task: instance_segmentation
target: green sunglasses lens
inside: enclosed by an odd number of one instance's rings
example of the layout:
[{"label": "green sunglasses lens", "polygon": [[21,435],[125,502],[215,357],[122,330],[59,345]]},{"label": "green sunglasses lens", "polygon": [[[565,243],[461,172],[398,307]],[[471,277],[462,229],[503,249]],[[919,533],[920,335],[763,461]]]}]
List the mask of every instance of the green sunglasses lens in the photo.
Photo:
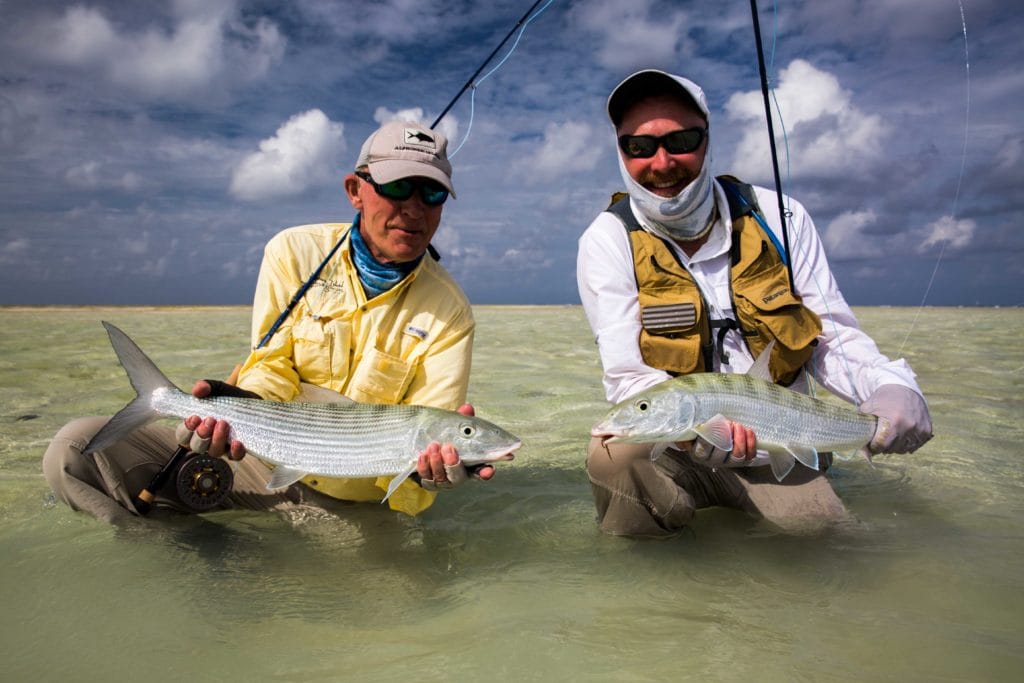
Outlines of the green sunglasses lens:
[{"label": "green sunglasses lens", "polygon": [[391,199],[400,200],[406,200],[412,196],[414,189],[414,185],[409,179],[400,179],[398,180],[376,185],[376,188],[381,195]]},{"label": "green sunglasses lens", "polygon": [[424,204],[431,206],[439,206],[445,202],[449,194],[447,189],[432,181],[420,181],[404,178],[381,184],[376,183],[369,174],[363,173],[356,174],[371,184],[379,195],[397,201],[404,201],[410,198],[417,189]]},{"label": "green sunglasses lens", "polygon": [[448,191],[444,188],[433,183],[422,183],[420,186],[420,195],[425,204],[429,206],[435,206],[443,204],[446,200],[448,196]]}]

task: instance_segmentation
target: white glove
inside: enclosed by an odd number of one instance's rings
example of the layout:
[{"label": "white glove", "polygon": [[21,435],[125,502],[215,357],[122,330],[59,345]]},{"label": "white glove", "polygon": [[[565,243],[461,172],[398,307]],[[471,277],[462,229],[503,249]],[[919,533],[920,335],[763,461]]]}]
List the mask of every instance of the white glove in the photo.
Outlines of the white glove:
[{"label": "white glove", "polygon": [[872,453],[912,453],[933,437],[932,425],[928,408],[923,398],[916,392],[902,385],[887,384],[879,387],[859,408],[860,412],[876,416],[878,420],[875,435],[867,446]]}]

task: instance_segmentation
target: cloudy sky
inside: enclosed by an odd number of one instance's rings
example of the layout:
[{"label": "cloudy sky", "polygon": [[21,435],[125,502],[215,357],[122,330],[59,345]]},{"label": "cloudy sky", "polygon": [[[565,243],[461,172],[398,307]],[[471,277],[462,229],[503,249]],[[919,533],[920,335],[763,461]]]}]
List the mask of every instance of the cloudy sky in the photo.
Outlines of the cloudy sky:
[{"label": "cloudy sky", "polygon": [[[283,226],[353,218],[340,184],[366,136],[381,122],[398,116],[432,122],[531,4],[531,0],[81,0],[0,0],[0,304],[156,304],[249,303],[264,242]],[[781,113],[783,187],[811,211],[845,295],[855,305],[1024,305],[1024,48],[1024,6],[1004,0],[761,0],[761,22],[774,96]],[[604,102],[613,85],[636,68],[654,66],[686,75],[704,86],[712,108],[715,170],[769,186],[773,182],[748,2],[555,0],[532,21],[506,63],[465,94],[439,126],[451,137],[458,199],[448,203],[435,245],[474,303],[576,303],[576,239],[620,184]]]}]

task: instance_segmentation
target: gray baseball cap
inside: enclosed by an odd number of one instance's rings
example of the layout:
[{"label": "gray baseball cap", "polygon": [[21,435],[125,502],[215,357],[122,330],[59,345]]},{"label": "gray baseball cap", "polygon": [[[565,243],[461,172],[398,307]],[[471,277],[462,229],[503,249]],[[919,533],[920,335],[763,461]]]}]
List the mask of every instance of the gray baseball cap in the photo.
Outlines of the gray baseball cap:
[{"label": "gray baseball cap", "polygon": [[446,188],[454,198],[455,194],[451,179],[452,167],[447,158],[447,138],[438,131],[431,130],[419,123],[404,121],[392,121],[384,124],[368,137],[362,147],[355,168],[367,167],[374,181],[381,184],[408,177],[425,177],[436,181]]}]

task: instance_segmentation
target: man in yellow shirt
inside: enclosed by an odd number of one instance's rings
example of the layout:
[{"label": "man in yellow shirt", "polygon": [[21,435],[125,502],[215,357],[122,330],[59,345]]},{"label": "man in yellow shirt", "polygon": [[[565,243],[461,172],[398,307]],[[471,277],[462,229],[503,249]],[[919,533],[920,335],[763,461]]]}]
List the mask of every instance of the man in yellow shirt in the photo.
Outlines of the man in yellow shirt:
[{"label": "man in yellow shirt", "polygon": [[[444,136],[417,123],[393,122],[381,126],[364,142],[354,171],[344,178],[345,191],[357,214],[353,224],[329,223],[293,227],[280,232],[267,243],[256,289],[252,325],[253,350],[242,366],[236,387],[201,379],[192,390],[195,396],[231,393],[282,401],[297,399],[322,401],[343,395],[357,402],[426,405],[473,414],[472,406],[466,403],[474,328],[472,310],[463,292],[440,264],[429,244],[439,225],[444,201],[454,193]],[[132,498],[167,461],[176,439],[167,426],[143,427],[123,442],[87,457],[80,452],[106,420],[85,417],[66,426],[55,437],[43,459],[44,474],[59,498],[72,506],[113,522],[132,513]],[[229,442],[230,424],[194,415],[184,422],[213,457],[225,454],[240,461],[234,476],[234,490],[224,506],[264,509],[306,504],[329,505],[331,500],[382,501],[391,478],[343,479],[309,476],[281,491],[266,491],[270,468],[253,457],[245,458],[244,443]],[[390,508],[414,515],[429,507],[439,489],[454,487],[470,477],[452,445],[432,443],[418,457],[417,476],[404,481],[388,500]],[[156,502],[183,510],[185,506],[167,486]],[[472,473],[475,478],[489,480],[495,471],[488,465]]]}]

